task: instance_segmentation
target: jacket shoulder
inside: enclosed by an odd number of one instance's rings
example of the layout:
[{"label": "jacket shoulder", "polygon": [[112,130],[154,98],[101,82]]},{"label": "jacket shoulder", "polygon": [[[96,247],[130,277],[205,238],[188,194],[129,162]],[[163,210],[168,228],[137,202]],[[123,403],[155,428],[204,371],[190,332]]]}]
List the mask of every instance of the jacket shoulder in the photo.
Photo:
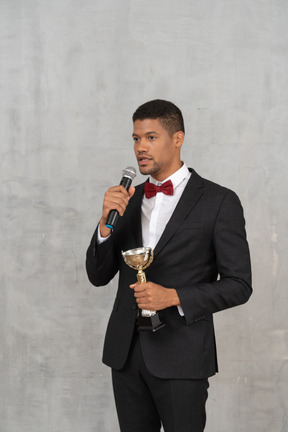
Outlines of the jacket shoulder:
[{"label": "jacket shoulder", "polygon": [[209,192],[212,194],[222,195],[223,197],[227,195],[228,194],[237,195],[234,191],[229,188],[226,187],[215,182],[200,176],[194,169],[190,168],[189,169],[192,175],[190,179],[194,178],[194,180],[198,186],[199,187],[205,188],[205,192]]}]

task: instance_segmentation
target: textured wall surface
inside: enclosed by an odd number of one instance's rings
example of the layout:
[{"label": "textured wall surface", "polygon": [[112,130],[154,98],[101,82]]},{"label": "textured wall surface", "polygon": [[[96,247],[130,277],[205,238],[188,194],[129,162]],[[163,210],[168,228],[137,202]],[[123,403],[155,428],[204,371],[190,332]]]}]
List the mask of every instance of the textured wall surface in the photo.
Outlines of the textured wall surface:
[{"label": "textured wall surface", "polygon": [[102,288],[91,287],[85,273],[85,252],[101,211],[103,192],[111,185],[119,183],[122,167],[134,164],[131,115],[140,104],[152,98],[163,98],[174,101],[183,110],[187,131],[183,154],[184,160],[203,176],[233,189],[238,193],[244,206],[253,264],[254,295],[246,305],[220,313],[215,318],[219,356],[220,373],[211,380],[207,432],[288,432],[288,409],[287,248],[288,78],[288,1],[281,0],[0,0],[0,130],[1,222],[0,359],[0,432],[112,432],[118,429],[110,381],[110,371],[101,362],[102,343],[116,288],[117,280]]}]

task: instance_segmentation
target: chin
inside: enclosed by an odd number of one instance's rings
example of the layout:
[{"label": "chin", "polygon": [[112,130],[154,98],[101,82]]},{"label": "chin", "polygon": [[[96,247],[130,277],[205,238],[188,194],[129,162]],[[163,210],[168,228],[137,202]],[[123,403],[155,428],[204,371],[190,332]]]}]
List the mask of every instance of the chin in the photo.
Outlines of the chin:
[{"label": "chin", "polygon": [[148,175],[155,176],[159,172],[159,168],[156,166],[151,167],[145,166],[139,166],[139,170],[142,175]]},{"label": "chin", "polygon": [[151,171],[148,167],[139,167],[139,170],[141,174],[146,175],[150,175]]}]

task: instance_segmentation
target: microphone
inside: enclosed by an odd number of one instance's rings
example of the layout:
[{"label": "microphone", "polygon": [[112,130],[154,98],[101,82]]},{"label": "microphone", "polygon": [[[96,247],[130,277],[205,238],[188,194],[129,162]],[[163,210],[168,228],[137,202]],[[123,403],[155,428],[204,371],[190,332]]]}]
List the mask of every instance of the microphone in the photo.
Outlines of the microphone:
[{"label": "microphone", "polygon": [[[119,185],[123,185],[126,190],[128,191],[129,187],[130,187],[133,180],[136,176],[136,171],[134,167],[129,166],[123,170],[122,173],[122,178]],[[116,210],[111,210],[108,215],[106,222],[106,227],[111,228],[109,229],[114,229],[115,226],[117,222],[119,215],[118,211]]]}]

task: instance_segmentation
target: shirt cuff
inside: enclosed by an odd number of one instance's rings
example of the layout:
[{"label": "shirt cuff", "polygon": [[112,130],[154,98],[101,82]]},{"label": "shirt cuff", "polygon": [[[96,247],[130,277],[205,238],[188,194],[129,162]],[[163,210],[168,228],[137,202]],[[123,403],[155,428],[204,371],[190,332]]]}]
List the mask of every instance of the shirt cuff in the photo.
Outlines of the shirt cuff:
[{"label": "shirt cuff", "polygon": [[107,237],[103,237],[101,236],[99,226],[97,228],[97,244],[100,244],[106,241],[111,235],[111,234]]}]

